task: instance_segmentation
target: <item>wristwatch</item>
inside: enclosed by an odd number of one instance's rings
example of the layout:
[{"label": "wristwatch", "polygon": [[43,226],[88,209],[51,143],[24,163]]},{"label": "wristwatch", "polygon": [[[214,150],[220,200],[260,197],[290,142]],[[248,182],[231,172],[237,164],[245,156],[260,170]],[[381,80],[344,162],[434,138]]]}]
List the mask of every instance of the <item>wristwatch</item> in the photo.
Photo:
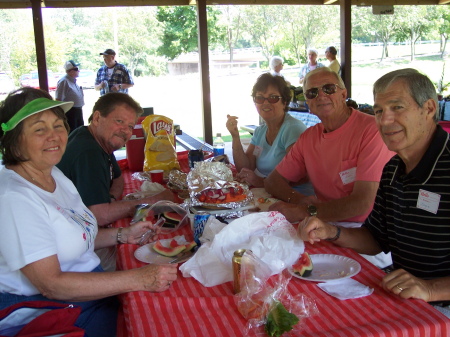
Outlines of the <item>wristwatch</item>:
[{"label": "wristwatch", "polygon": [[317,216],[318,211],[317,210],[316,206],[314,205],[308,205],[307,208],[307,212],[308,212],[310,216]]}]

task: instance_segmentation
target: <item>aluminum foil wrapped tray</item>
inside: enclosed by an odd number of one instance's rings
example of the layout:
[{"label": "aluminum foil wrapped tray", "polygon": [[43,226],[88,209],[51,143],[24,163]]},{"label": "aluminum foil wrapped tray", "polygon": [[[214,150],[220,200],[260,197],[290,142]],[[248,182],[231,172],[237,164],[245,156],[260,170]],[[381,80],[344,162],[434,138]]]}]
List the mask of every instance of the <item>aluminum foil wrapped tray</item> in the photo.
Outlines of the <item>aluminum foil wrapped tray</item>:
[{"label": "aluminum foil wrapped tray", "polygon": [[188,173],[187,180],[190,198],[190,206],[201,206],[207,208],[218,209],[222,208],[227,209],[231,209],[240,208],[247,205],[252,202],[253,196],[247,185],[234,181],[231,169],[225,164],[221,162],[196,162],[194,168]]}]

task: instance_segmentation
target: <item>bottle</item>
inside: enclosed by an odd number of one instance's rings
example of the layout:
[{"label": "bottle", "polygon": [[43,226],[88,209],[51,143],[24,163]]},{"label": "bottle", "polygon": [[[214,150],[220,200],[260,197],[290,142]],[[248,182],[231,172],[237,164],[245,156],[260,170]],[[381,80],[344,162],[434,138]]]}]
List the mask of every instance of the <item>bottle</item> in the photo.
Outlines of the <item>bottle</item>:
[{"label": "bottle", "polygon": [[217,133],[217,135],[213,143],[213,152],[214,156],[218,156],[226,154],[225,153],[225,143],[221,137],[221,133]]}]

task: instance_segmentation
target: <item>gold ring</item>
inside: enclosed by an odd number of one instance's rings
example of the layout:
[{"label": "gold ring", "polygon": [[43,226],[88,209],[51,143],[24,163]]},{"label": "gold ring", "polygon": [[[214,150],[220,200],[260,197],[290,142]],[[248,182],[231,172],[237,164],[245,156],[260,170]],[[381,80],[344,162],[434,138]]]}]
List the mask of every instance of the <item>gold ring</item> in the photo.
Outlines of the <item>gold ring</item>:
[{"label": "gold ring", "polygon": [[401,288],[399,285],[396,285],[396,289],[397,287],[400,291],[401,292],[405,289]]}]

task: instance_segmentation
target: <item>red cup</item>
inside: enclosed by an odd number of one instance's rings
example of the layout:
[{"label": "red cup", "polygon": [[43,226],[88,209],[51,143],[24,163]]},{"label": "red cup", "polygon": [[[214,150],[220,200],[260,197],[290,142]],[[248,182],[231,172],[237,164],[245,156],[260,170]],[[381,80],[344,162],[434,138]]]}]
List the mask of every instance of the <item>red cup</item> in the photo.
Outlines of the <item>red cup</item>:
[{"label": "red cup", "polygon": [[151,180],[156,183],[163,184],[164,171],[162,170],[151,170],[150,173]]}]

